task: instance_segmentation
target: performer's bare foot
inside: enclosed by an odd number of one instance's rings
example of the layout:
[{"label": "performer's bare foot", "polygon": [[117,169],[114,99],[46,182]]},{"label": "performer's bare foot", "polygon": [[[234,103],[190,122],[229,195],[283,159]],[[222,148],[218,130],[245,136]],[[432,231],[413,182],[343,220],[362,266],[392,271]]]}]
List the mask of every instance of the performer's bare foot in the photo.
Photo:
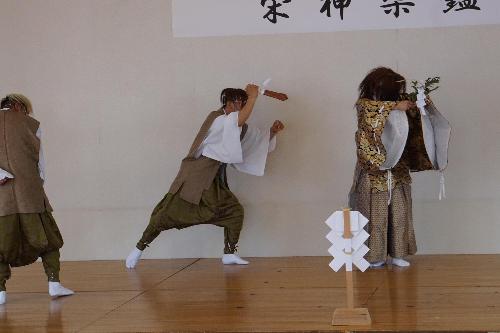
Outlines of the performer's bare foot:
[{"label": "performer's bare foot", "polygon": [[401,258],[392,258],[392,264],[399,267],[406,267],[410,266],[410,263],[407,261]]},{"label": "performer's bare foot", "polygon": [[74,293],[75,292],[62,286],[59,282],[49,282],[49,295],[53,297],[59,297],[73,295]]},{"label": "performer's bare foot", "polygon": [[229,265],[233,264],[240,265],[245,265],[249,264],[249,262],[240,258],[240,257],[235,254],[224,254],[222,258],[222,261],[224,265]]},{"label": "performer's bare foot", "polygon": [[7,296],[5,291],[1,291],[0,294],[0,305],[5,304],[6,302],[6,300]]},{"label": "performer's bare foot", "polygon": [[379,262],[370,263],[370,268],[379,268],[385,265],[385,261],[377,261]]},{"label": "performer's bare foot", "polygon": [[141,258],[143,251],[140,250],[136,248],[134,248],[130,253],[126,259],[126,267],[129,269],[134,269],[138,262]]}]

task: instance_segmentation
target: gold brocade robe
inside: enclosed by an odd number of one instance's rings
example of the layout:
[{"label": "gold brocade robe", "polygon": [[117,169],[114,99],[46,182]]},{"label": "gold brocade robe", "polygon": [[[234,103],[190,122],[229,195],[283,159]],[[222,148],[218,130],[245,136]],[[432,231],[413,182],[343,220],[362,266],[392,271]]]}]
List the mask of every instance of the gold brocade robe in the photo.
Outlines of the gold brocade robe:
[{"label": "gold brocade robe", "polygon": [[[357,155],[358,159],[357,168],[361,168],[368,173],[370,180],[372,192],[388,191],[388,172],[380,170],[380,168],[386,160],[386,152],[381,137],[387,120],[391,111],[393,111],[397,103],[390,101],[376,101],[365,99],[359,99],[356,104],[358,123],[358,129],[355,135],[355,139],[357,147]],[[411,180],[409,162],[409,153],[405,148],[403,155],[395,167],[391,169],[392,175],[392,190],[399,184],[411,184]]]}]

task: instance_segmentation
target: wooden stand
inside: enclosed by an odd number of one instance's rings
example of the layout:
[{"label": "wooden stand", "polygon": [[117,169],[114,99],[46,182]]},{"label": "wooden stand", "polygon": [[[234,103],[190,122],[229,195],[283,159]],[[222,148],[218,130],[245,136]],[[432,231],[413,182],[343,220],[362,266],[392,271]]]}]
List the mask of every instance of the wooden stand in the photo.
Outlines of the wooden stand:
[{"label": "wooden stand", "polygon": [[[353,272],[346,270],[347,303],[347,308],[339,308],[334,311],[332,325],[339,326],[362,325],[371,325],[371,318],[367,308],[354,308]],[[350,219],[350,208],[343,209],[344,225],[344,238],[347,239],[352,238]]]}]

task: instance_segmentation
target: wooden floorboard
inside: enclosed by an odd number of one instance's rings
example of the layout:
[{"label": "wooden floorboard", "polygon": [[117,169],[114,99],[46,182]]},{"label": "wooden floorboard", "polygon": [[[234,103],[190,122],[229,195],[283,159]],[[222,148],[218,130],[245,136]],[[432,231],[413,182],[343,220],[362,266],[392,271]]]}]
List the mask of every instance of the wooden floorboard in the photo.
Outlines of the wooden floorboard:
[{"label": "wooden floorboard", "polygon": [[389,327],[394,330],[411,330],[428,331],[439,328],[455,331],[463,330],[472,331],[476,330],[480,331],[497,330],[500,326],[500,287],[430,287],[410,288],[400,287],[381,288],[371,297],[367,304],[374,319],[373,329],[382,329]]},{"label": "wooden floorboard", "polygon": [[[264,288],[276,289],[283,288],[329,288],[345,286],[345,275],[334,273],[327,264],[333,259],[326,257],[288,257],[284,258],[259,258],[247,266],[222,266],[219,259],[203,259],[187,269],[181,274],[168,279],[155,288],[160,289],[179,289],[183,290],[194,285],[198,288],[237,289]],[[377,272],[370,271],[364,274],[355,275],[356,284],[367,288],[380,286],[384,277]]]},{"label": "wooden floorboard", "polygon": [[[239,290],[235,289],[223,291],[219,289],[173,290],[156,290],[148,292],[92,325],[85,332],[137,332],[141,331],[150,332],[162,332],[167,329],[172,332],[187,331],[221,332],[234,331],[246,332],[257,331],[271,332],[276,331],[289,331],[332,330],[330,323],[334,307],[343,305],[344,291],[340,288],[319,289],[301,288],[275,290],[265,288],[259,289]],[[366,300],[374,290],[368,288],[356,290],[356,298]],[[122,318],[135,318],[134,322],[123,323]]]},{"label": "wooden floorboard", "polygon": [[45,293],[8,293],[8,302],[5,306],[0,306],[0,332],[4,333],[47,332],[55,333],[64,332],[76,332],[100,318],[104,314],[117,308],[139,294],[139,292],[128,291],[124,292],[80,292],[73,296],[53,300]]},{"label": "wooden floorboard", "polygon": [[[173,259],[169,260],[144,260],[141,263],[141,269],[135,270],[127,270],[122,261],[94,261],[66,262],[62,263],[61,274],[61,280],[66,284],[71,285],[71,288],[77,291],[113,291],[148,290],[160,282],[184,268],[194,263],[198,259]],[[39,262],[32,265],[12,269],[12,276],[8,283],[8,287],[9,293],[14,292],[45,292],[47,289],[47,283],[44,279],[43,267]]]},{"label": "wooden floorboard", "polygon": [[444,255],[440,256],[416,256],[411,258],[412,266],[404,269],[390,266],[365,272],[354,272],[356,305],[369,308],[374,323],[368,327],[332,327],[331,321],[334,308],[345,306],[345,277],[343,273],[335,273],[328,268],[329,257],[252,258],[249,266],[223,266],[218,259],[142,260],[135,271],[126,270],[122,261],[64,262],[62,275],[64,283],[78,293],[73,296],[52,301],[46,292],[47,286],[40,263],[13,270],[13,278],[8,283],[8,304],[0,307],[0,333],[19,332],[334,332],[338,331],[367,332],[500,332],[500,255]]}]

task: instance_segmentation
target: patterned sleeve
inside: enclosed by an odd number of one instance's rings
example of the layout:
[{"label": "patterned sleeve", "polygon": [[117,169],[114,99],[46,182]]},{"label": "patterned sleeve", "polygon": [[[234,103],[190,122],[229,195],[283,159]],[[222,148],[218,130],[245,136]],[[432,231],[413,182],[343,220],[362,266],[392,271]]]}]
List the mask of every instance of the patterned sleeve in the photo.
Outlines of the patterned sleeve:
[{"label": "patterned sleeve", "polygon": [[377,101],[365,99],[361,99],[356,104],[358,119],[358,129],[356,133],[356,140],[358,160],[363,168],[370,171],[379,171],[380,166],[385,162],[386,154],[381,138],[387,119],[391,111],[395,108],[396,102],[390,101]]}]

